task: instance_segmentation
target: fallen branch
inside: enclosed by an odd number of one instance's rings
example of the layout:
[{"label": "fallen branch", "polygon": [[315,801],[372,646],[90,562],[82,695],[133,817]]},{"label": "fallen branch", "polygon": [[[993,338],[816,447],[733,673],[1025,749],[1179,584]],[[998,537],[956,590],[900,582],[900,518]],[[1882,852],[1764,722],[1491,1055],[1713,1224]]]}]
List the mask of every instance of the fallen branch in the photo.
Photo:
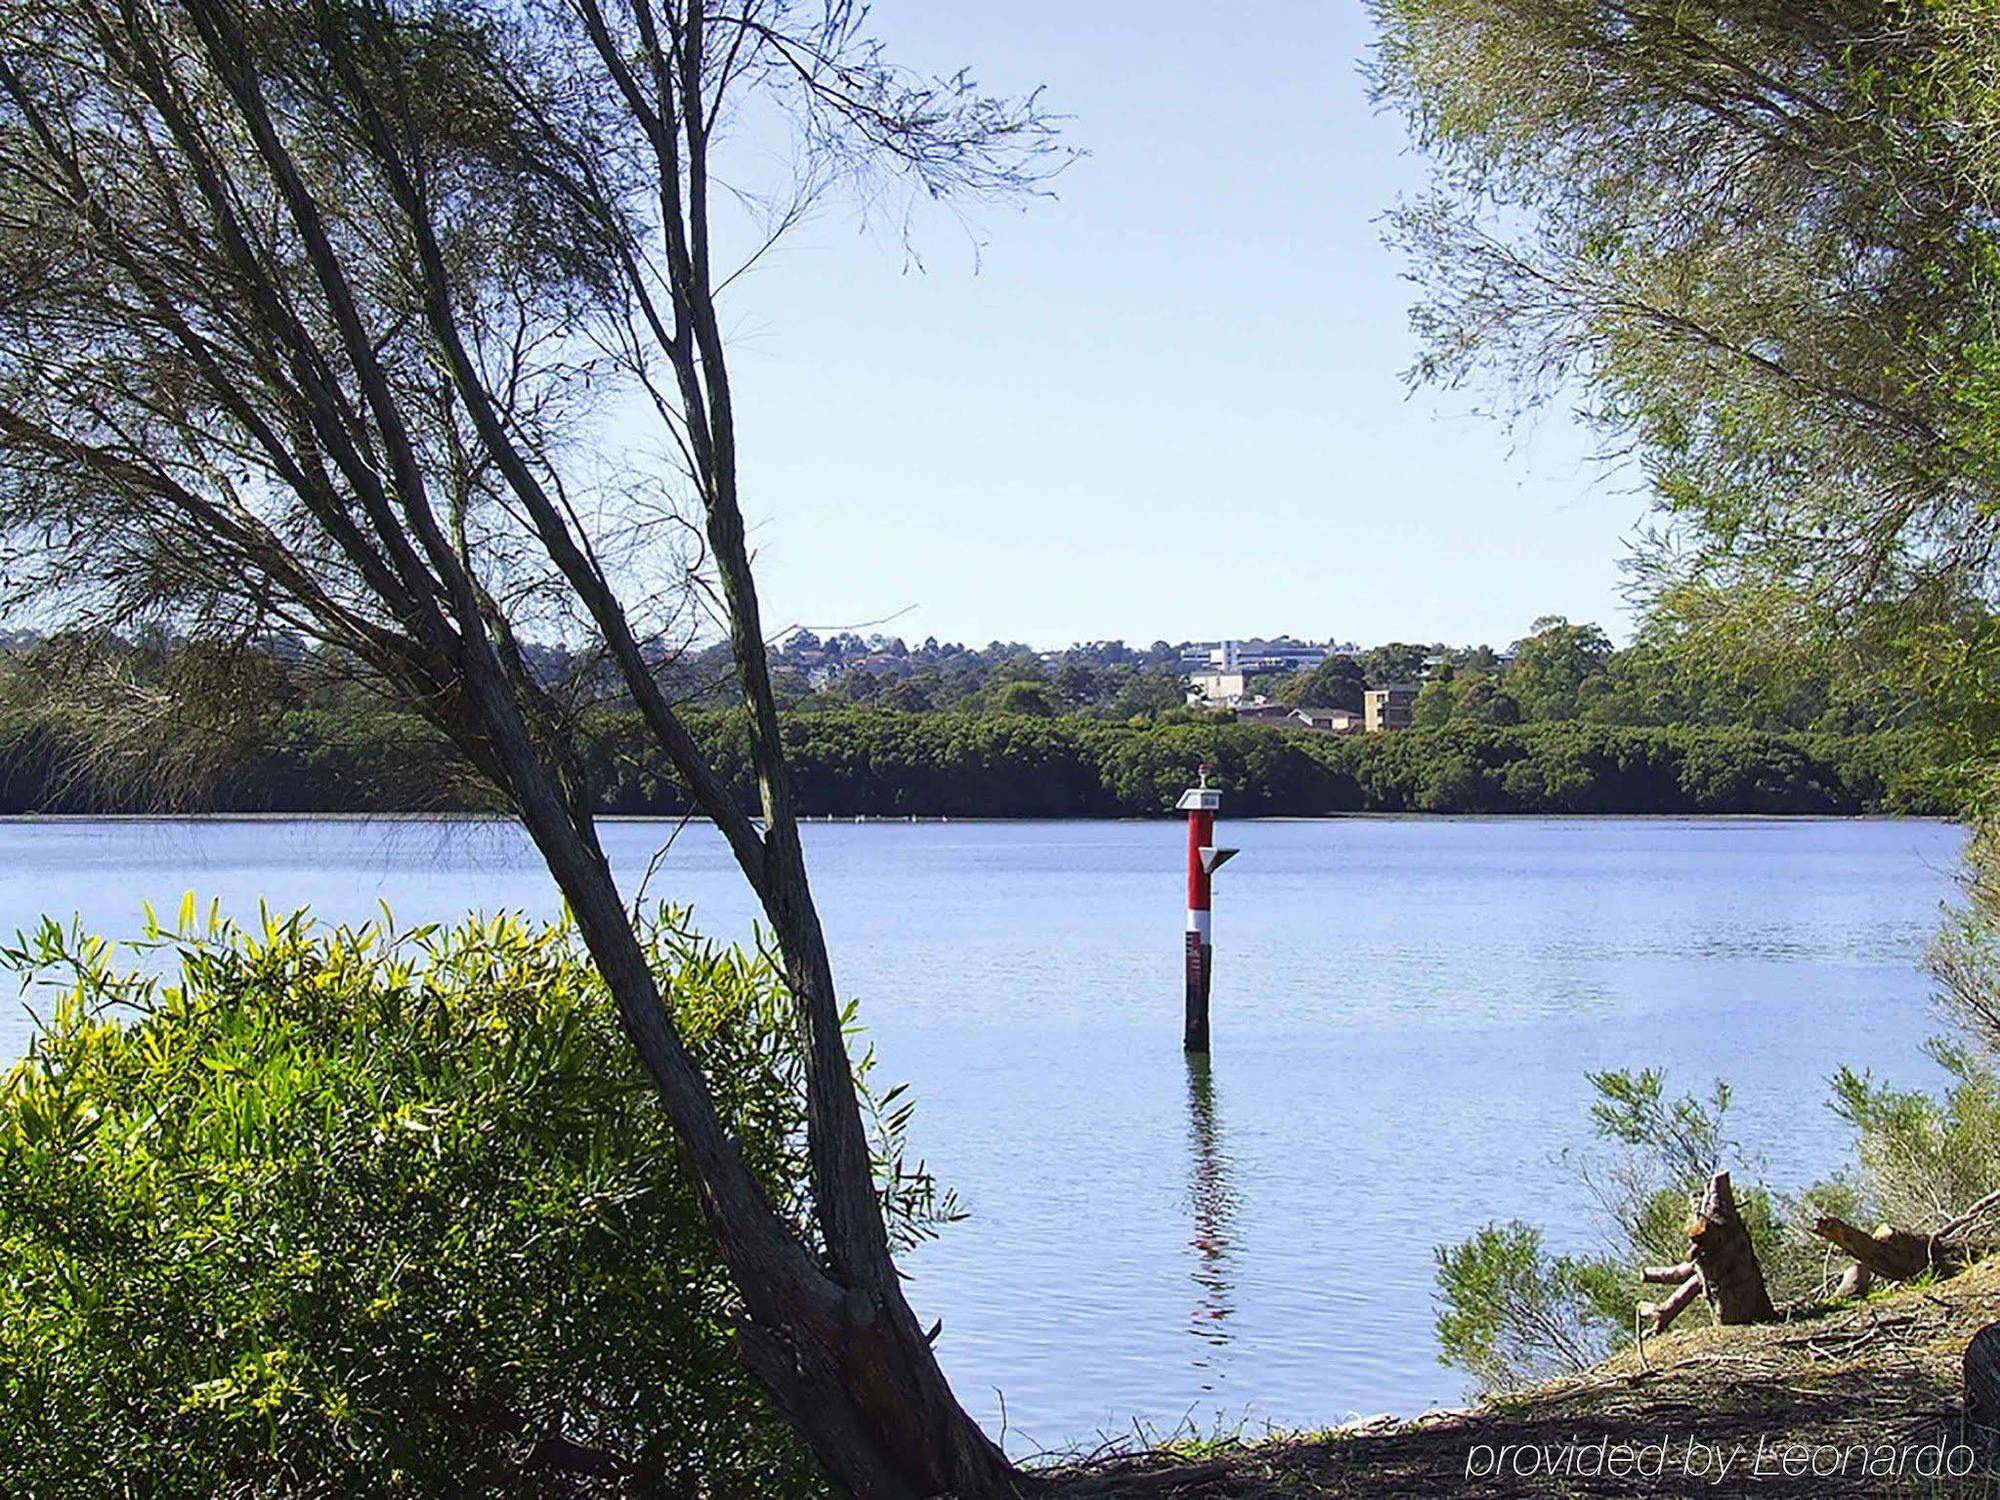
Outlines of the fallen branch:
[{"label": "fallen branch", "polygon": [[1704,1285],[1699,1274],[1692,1274],[1671,1294],[1659,1303],[1641,1302],[1638,1308],[1640,1316],[1651,1321],[1653,1333],[1665,1332],[1677,1316],[1701,1294]]},{"label": "fallen branch", "polygon": [[2000,1208],[2000,1189],[1982,1197],[1936,1231],[1934,1237],[1938,1239],[1955,1239],[1968,1227]]},{"label": "fallen branch", "polygon": [[1947,1275],[1961,1268],[1965,1262],[1964,1248],[1940,1236],[1924,1236],[1883,1223],[1871,1233],[1830,1214],[1816,1219],[1812,1232],[1834,1245],[1875,1275],[1898,1282],[1911,1279],[1930,1269]]},{"label": "fallen branch", "polygon": [[1839,1300],[1857,1300],[1867,1295],[1872,1289],[1874,1281],[1874,1273],[1868,1266],[1857,1261],[1849,1266],[1834,1289],[1833,1296]]},{"label": "fallen branch", "polygon": [[1674,1266],[1642,1268],[1640,1275],[1642,1282],[1680,1286],[1689,1278],[1697,1275],[1697,1268],[1691,1260]]}]

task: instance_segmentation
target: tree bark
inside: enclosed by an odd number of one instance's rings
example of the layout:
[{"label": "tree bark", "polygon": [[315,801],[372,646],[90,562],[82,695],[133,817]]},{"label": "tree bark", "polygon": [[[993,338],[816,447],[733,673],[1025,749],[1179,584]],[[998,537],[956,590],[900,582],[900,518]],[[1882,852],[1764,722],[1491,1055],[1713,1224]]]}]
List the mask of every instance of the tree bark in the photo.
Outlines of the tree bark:
[{"label": "tree bark", "polygon": [[1639,1314],[1650,1322],[1654,1333],[1665,1332],[1676,1318],[1703,1292],[1703,1282],[1700,1274],[1691,1272],[1668,1297],[1657,1303],[1641,1302],[1638,1307]]},{"label": "tree bark", "polygon": [[1968,1343],[1963,1359],[1963,1409],[1967,1426],[1980,1432],[1989,1445],[2000,1439],[2000,1323],[1990,1323],[1978,1331]]},{"label": "tree bark", "polygon": [[1957,1250],[1939,1241],[1882,1223],[1871,1234],[1835,1216],[1821,1216],[1813,1225],[1815,1235],[1827,1240],[1876,1275],[1891,1280],[1908,1280],[1934,1268],[1947,1274],[1962,1264]]},{"label": "tree bark", "polygon": [[1686,1227],[1694,1261],[1718,1324],[1733,1325],[1774,1321],[1777,1315],[1768,1293],[1750,1234],[1738,1211],[1727,1171],[1714,1174]]}]

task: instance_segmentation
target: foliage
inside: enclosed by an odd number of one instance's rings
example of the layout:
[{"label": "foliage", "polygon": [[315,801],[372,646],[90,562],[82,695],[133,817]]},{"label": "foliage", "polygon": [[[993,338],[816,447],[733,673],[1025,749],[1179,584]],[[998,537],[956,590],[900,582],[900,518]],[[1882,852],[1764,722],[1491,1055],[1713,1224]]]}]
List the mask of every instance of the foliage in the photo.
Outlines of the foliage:
[{"label": "foliage", "polygon": [[1963,854],[1960,881],[1961,903],[1950,910],[1925,959],[1936,983],[1938,1007],[1954,1028],[1951,1035],[1933,1040],[1928,1049],[1949,1079],[1941,1095],[1891,1088],[1876,1082],[1869,1073],[1843,1069],[1834,1079],[1834,1108],[1858,1133],[1858,1174],[1851,1185],[1860,1211],[1918,1230],[1933,1228],[2000,1186],[2000,946],[2000,836],[1990,818],[1976,822]]},{"label": "foliage", "polygon": [[1363,695],[1369,684],[1362,666],[1353,657],[1334,655],[1309,671],[1290,674],[1280,680],[1276,696],[1282,702],[1293,707],[1320,707],[1359,711],[1363,704]]},{"label": "foliage", "polygon": [[[498,917],[446,930],[324,929],[295,914],[246,933],[196,916],[191,896],[174,931],[151,927],[130,970],[110,944],[45,924],[6,956],[54,991],[46,1022],[0,1089],[0,1435],[12,1492],[42,1496],[574,1494],[592,1467],[602,1491],[810,1495],[824,1490],[810,1456],[740,1365],[729,1333],[736,1298],[662,1110],[572,929]],[[661,991],[716,1092],[719,1111],[777,1205],[802,1225],[806,1213],[801,1045],[782,983],[766,961],[700,943],[680,914],[662,912],[644,936]],[[890,1222],[906,1240],[950,1212],[921,1170],[904,1167],[893,1093],[876,1114]]]},{"label": "foliage", "polygon": [[[800,811],[811,816],[1147,816],[1169,809],[1198,761],[1215,765],[1233,815],[1392,812],[1854,813],[1939,811],[1955,806],[1956,787],[1939,774],[1935,739],[1921,731],[1778,733],[1722,727],[1645,727],[1570,721],[1514,726],[1498,708],[1510,702],[1489,672],[1466,667],[1426,691],[1420,710],[1449,692],[1454,706],[1442,728],[1342,737],[1240,722],[1180,708],[1137,719],[1042,713],[1061,690],[1056,681],[1013,678],[997,692],[1020,697],[1015,712],[792,708],[782,730]],[[36,705],[39,657],[0,656],[0,810],[81,811],[201,807],[261,811],[492,810],[493,804],[435,728],[361,690],[289,682],[261,707],[257,731],[168,780],[79,780],[75,740],[107,735],[99,760],[120,753],[117,726],[63,721],[52,730]],[[576,717],[578,775],[603,811],[679,815],[695,805],[630,708],[605,705]],[[688,710],[691,735],[742,809],[758,806],[746,723],[736,710]],[[160,659],[137,653],[127,675],[146,690]]]},{"label": "foliage", "polygon": [[1458,1246],[1436,1248],[1436,1282],[1441,1306],[1435,1323],[1441,1362],[1469,1371],[1487,1394],[1511,1391],[1563,1373],[1573,1373],[1601,1360],[1612,1350],[1615,1320],[1605,1315],[1628,1290],[1620,1268],[1601,1260],[1548,1254],[1540,1230],[1516,1221],[1484,1227]]},{"label": "foliage", "polygon": [[1453,725],[1511,725],[1521,722],[1521,706],[1499,677],[1489,673],[1446,668],[1438,677],[1424,685],[1413,708],[1412,727],[1441,729]]},{"label": "foliage", "polygon": [[[1731,1093],[1719,1079],[1705,1098],[1693,1095],[1667,1098],[1665,1074],[1656,1068],[1637,1071],[1614,1070],[1588,1075],[1596,1096],[1589,1110],[1597,1138],[1618,1148],[1607,1157],[1580,1163],[1583,1174],[1629,1264],[1674,1264],[1687,1258],[1685,1229],[1690,1203],[1700,1195],[1715,1171],[1747,1165],[1741,1145],[1726,1133]],[[1778,1239],[1778,1219],[1770,1193],[1756,1183],[1735,1182],[1738,1207],[1763,1259],[1770,1260]]]},{"label": "foliage", "polygon": [[[1580,405],[1600,426],[1607,452],[1631,458],[1650,485],[1660,521],[1635,559],[1634,584],[1673,646],[1701,659],[1706,678],[1725,683],[1734,665],[1798,658],[1804,688],[1855,645],[1902,662],[1896,686],[1904,703],[1922,694],[1967,730],[1965,750],[1984,756],[1996,742],[1996,497],[2000,497],[2000,243],[1993,216],[2000,162],[1991,145],[2000,122],[2000,16],[1991,0],[1945,0],[1914,6],[1869,0],[1747,7],[1716,0],[1639,0],[1604,8],[1557,0],[1370,0],[1382,30],[1373,77],[1379,101],[1402,112],[1436,167],[1430,189],[1397,207],[1391,222],[1422,291],[1413,317],[1423,350],[1412,378],[1454,385],[1491,378],[1517,413],[1553,401]],[[1619,713],[1672,711],[1626,689]],[[1758,713],[1796,711],[1753,689]]]},{"label": "foliage", "polygon": [[1611,641],[1602,629],[1594,625],[1573,625],[1561,616],[1547,616],[1534,621],[1530,635],[1515,645],[1515,663],[1506,676],[1506,689],[1527,717],[1536,721],[1577,717],[1584,685],[1603,672],[1612,654]]},{"label": "foliage", "polygon": [[1422,676],[1427,658],[1445,651],[1441,645],[1424,645],[1401,642],[1392,642],[1365,649],[1356,659],[1364,671],[1368,686],[1378,688],[1415,682]]},{"label": "foliage", "polygon": [[[419,0],[74,0],[0,3],[0,600],[89,643],[148,628],[225,658],[267,662],[306,640],[310,684],[335,674],[428,723],[485,796],[532,834],[686,1154],[743,1306],[738,1345],[834,1479],[861,1497],[1001,1489],[1011,1466],[958,1404],[901,1289],[875,1190],[837,991],[793,809],[740,490],[739,435],[728,351],[744,272],[834,191],[868,212],[1030,198],[1064,160],[1040,98],[988,95],[964,71],[930,76],[895,63],[850,0],[589,0],[549,6]],[[601,852],[580,724],[610,702],[637,712],[639,758],[675,768],[759,901],[804,1040],[813,1219],[788,1224],[736,1149]],[[694,631],[725,635],[760,814],[754,818],[706,760],[655,667]],[[86,749],[185,743],[193,709],[247,696],[133,692],[110,673],[67,701]],[[574,646],[563,673],[535,640]]]},{"label": "foliage", "polygon": [[[1596,1254],[1551,1255],[1539,1230],[1523,1224],[1488,1226],[1456,1246],[1437,1248],[1439,1307],[1436,1322],[1441,1361],[1468,1370],[1488,1392],[1505,1391],[1593,1363],[1631,1338],[1640,1267],[1684,1262],[1689,1209],[1716,1170],[1754,1166],[1726,1132],[1731,1093],[1719,1080],[1707,1096],[1669,1097],[1661,1070],[1614,1070],[1588,1075],[1595,1095],[1589,1110],[1595,1136],[1608,1149],[1579,1158],[1573,1163],[1601,1213],[1604,1248]],[[1736,1200],[1775,1297],[1803,1293],[1818,1267],[1782,1203],[1760,1183],[1742,1180],[1738,1171]]]},{"label": "foliage", "polygon": [[1927,967],[1939,986],[1938,999],[1945,1016],[1989,1058],[2000,1057],[2000,826],[1989,816],[1975,821],[1962,858],[1960,880],[1961,903],[1949,912],[1926,957]]},{"label": "foliage", "polygon": [[1858,1174],[1851,1186],[1857,1211],[1921,1233],[1936,1228],[2000,1185],[2000,1077],[1989,1058],[1946,1039],[1935,1039],[1928,1049],[1950,1079],[1940,1096],[1914,1090],[1898,1090],[1876,1082],[1868,1073],[1843,1068],[1833,1078],[1833,1109],[1857,1131]]},{"label": "foliage", "polygon": [[1054,716],[1055,707],[1048,690],[1040,684],[1024,681],[1013,681],[1002,685],[993,700],[993,711],[1000,714],[1017,714],[1045,718]]}]

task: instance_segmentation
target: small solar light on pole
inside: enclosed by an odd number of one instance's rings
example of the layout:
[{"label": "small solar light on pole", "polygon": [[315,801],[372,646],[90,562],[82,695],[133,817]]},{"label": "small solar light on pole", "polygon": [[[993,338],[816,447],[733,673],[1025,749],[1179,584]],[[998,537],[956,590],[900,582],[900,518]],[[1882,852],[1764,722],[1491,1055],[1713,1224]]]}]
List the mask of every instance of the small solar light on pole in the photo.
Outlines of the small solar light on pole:
[{"label": "small solar light on pole", "polygon": [[1188,813],[1188,887],[1185,941],[1185,1005],[1184,1052],[1206,1054],[1209,1048],[1209,1004],[1213,964],[1211,909],[1211,874],[1239,851],[1214,847],[1214,822],[1221,805],[1221,790],[1207,786],[1208,766],[1198,767],[1198,785],[1183,792],[1176,808]]}]

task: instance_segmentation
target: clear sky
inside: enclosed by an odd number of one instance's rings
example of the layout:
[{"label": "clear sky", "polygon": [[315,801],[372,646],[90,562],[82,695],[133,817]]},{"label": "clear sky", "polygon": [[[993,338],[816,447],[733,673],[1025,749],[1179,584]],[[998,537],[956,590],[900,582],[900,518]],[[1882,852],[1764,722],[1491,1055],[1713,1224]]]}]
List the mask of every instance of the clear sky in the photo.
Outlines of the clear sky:
[{"label": "clear sky", "polygon": [[1045,87],[1072,144],[1090,153],[1059,178],[1054,201],[981,212],[983,258],[947,219],[923,230],[926,270],[911,273],[894,238],[860,232],[853,212],[829,206],[739,286],[732,302],[745,489],[771,625],[880,628],[913,640],[1142,641],[1288,632],[1310,638],[1506,643],[1540,613],[1561,613],[1628,634],[1615,563],[1644,504],[1629,484],[1608,479],[1563,411],[1511,435],[1461,395],[1406,392],[1399,376],[1413,354],[1400,260],[1380,243],[1379,213],[1422,178],[1397,119],[1372,112],[1359,71],[1371,26],[1355,1],[1017,0],[1005,5],[876,0],[873,27],[904,63],[933,72],[968,65],[994,91]]}]

